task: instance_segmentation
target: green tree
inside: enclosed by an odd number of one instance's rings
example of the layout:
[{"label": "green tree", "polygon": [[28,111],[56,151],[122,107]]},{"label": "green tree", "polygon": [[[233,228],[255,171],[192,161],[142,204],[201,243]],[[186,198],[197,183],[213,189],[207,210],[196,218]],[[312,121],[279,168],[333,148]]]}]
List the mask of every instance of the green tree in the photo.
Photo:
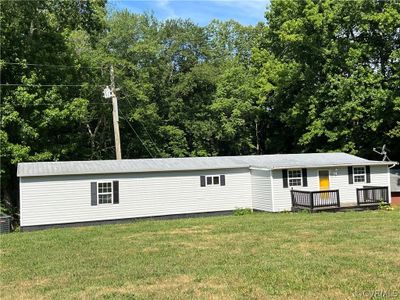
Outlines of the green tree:
[{"label": "green tree", "polygon": [[288,79],[276,82],[274,73],[267,78],[268,69],[260,72],[264,84],[273,86],[273,91],[269,96],[269,102],[275,103],[275,117],[282,125],[282,130],[290,136],[291,142],[286,144],[284,152],[340,150],[366,156],[373,156],[371,148],[385,143],[397,154],[399,153],[398,132],[398,110],[397,105],[398,91],[398,60],[400,17],[400,5],[395,1],[376,1],[370,0],[346,1],[288,1],[276,0],[271,2],[271,8],[266,14],[268,24],[265,35],[265,40],[260,43],[259,52],[270,52],[285,70],[281,76],[287,73]]},{"label": "green tree", "polygon": [[77,159],[82,157],[85,135],[75,134],[82,131],[87,117],[89,100],[85,96],[85,87],[71,87],[66,85],[80,85],[88,70],[77,62],[75,54],[71,49],[68,39],[74,31],[82,30],[90,33],[93,40],[103,27],[105,1],[53,1],[2,1],[0,10],[1,32],[0,41],[2,45],[0,65],[1,71],[1,125],[0,129],[1,149],[1,196],[3,204],[14,214],[17,207],[17,194],[16,163],[23,161],[54,160],[61,159]]}]

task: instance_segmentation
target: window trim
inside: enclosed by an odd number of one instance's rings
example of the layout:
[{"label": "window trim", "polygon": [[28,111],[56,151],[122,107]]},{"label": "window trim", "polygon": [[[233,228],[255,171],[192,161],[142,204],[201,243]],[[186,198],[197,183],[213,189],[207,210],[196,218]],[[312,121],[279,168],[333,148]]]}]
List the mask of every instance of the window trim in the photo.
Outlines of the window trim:
[{"label": "window trim", "polygon": [[[214,174],[212,175],[204,175],[205,179],[205,187],[214,186],[225,186],[226,184],[225,185],[221,185],[221,176],[226,174]],[[217,177],[218,177],[218,183],[214,183],[214,178]],[[209,185],[208,181],[209,177],[211,179],[211,183]]]},{"label": "window trim", "polygon": [[[113,204],[114,202],[114,194],[113,181],[97,181],[97,203],[98,205],[102,205]],[[104,203],[100,203],[99,201],[99,197],[100,193],[102,195],[106,195],[111,194],[111,202]],[[99,185],[105,183],[109,183],[111,186],[111,191],[109,192],[100,192]]]},{"label": "window trim", "polygon": [[[299,187],[303,186],[303,178],[302,169],[288,169],[288,187],[296,187],[301,186]],[[300,184],[298,185],[292,185],[290,182],[291,179],[300,179]],[[300,176],[298,177],[292,177],[290,176],[291,172],[293,172],[295,171],[299,172]]]},{"label": "window trim", "polygon": [[[353,182],[354,184],[358,184],[367,183],[367,177],[366,179],[367,175],[366,168],[365,166],[353,166]],[[355,171],[356,168],[360,168],[360,169],[362,168],[363,169],[363,173],[361,175],[360,173],[356,174]],[[356,181],[356,176],[363,176],[364,178],[364,180],[362,181]]]}]

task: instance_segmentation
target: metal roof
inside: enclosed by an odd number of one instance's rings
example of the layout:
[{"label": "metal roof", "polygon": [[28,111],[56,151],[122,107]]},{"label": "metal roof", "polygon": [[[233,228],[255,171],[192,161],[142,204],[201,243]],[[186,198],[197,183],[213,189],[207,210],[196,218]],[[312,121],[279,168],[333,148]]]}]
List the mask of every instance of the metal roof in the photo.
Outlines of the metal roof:
[{"label": "metal roof", "polygon": [[17,177],[46,176],[64,175],[97,174],[133,173],[150,172],[179,171],[224,169],[247,168],[282,169],[286,168],[307,167],[307,168],[350,165],[384,165],[393,164],[396,162],[371,161],[352,155],[344,153],[307,153],[303,154],[285,154],[263,155],[235,156],[203,157],[171,158],[135,159],[111,160],[79,161],[53,162],[38,162],[18,163]]}]

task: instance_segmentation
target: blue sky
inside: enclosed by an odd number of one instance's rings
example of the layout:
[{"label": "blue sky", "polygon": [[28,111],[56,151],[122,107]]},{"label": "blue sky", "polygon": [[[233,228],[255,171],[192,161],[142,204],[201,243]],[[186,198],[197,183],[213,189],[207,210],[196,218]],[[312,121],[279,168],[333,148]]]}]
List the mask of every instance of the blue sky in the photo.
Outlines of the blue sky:
[{"label": "blue sky", "polygon": [[153,11],[156,17],[162,20],[170,18],[181,18],[185,19],[189,18],[200,25],[206,25],[213,19],[228,20],[233,19],[245,25],[254,25],[261,21],[265,21],[264,17],[264,13],[269,0],[184,0],[109,0],[109,5],[115,9],[127,9],[132,12],[137,13],[148,12]]}]

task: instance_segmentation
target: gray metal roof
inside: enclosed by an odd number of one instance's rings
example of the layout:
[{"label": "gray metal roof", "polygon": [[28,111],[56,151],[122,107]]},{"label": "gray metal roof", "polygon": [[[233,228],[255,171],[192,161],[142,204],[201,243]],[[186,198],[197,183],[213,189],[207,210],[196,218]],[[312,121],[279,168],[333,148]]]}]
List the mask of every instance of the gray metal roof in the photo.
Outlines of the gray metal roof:
[{"label": "gray metal roof", "polygon": [[81,161],[55,162],[41,162],[19,163],[17,174],[19,177],[42,176],[65,175],[92,174],[131,173],[151,172],[174,171],[197,170],[227,169],[242,168],[256,168],[277,169],[303,167],[321,167],[351,165],[382,165],[393,164],[394,162],[371,161],[359,157],[344,153],[309,153],[305,154],[285,154],[263,155],[235,156],[203,157],[173,158],[135,159],[111,160]]}]

